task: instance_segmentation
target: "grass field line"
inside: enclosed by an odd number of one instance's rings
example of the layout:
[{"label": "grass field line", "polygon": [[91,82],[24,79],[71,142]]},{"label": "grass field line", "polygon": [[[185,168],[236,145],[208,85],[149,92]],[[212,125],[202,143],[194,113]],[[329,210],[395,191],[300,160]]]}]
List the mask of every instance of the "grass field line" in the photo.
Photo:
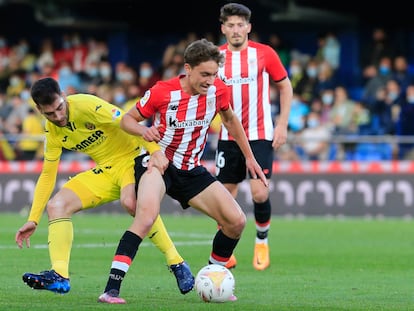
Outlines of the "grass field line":
[{"label": "grass field line", "polygon": [[[117,243],[94,243],[78,244],[74,243],[73,248],[85,249],[104,248],[114,248],[119,244]],[[212,242],[210,238],[210,240],[190,241],[185,242],[183,241],[174,241],[175,246],[186,246],[207,245],[211,245]],[[30,248],[37,249],[47,249],[49,245],[45,244],[38,244],[34,245],[32,244]],[[16,245],[4,244],[0,244],[0,249],[14,249],[18,247]],[[153,247],[155,246],[151,243],[147,242],[142,242],[139,247],[149,247],[149,246]]]}]

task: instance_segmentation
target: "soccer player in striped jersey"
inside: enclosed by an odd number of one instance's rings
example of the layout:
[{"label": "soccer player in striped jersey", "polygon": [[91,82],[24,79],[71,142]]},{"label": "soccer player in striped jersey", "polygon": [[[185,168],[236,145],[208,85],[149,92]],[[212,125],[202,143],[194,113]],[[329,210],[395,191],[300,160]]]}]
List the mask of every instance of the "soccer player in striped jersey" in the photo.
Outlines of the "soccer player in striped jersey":
[{"label": "soccer player in striped jersey", "polygon": [[[23,248],[23,241],[30,248],[30,237],[35,231],[46,206],[49,219],[48,230],[48,246],[52,269],[38,273],[25,273],[22,280],[33,289],[46,290],[63,294],[70,291],[69,272],[69,263],[74,233],[71,215],[77,212],[102,205],[102,204],[120,199],[121,205],[134,217],[136,197],[134,170],[134,160],[145,148],[161,166],[165,158],[156,142],[147,142],[142,137],[129,135],[120,128],[120,121],[125,111],[95,96],[87,94],[78,94],[66,96],[61,91],[57,81],[51,78],[44,78],[35,82],[31,89],[31,94],[37,108],[46,119],[44,163],[35,190],[34,197],[28,220],[16,233],[15,240],[19,247]],[[157,217],[149,234],[150,239],[165,256],[170,270],[174,273],[181,293],[185,294],[193,288],[194,278],[188,266],[176,249],[168,234],[160,217]],[[55,186],[59,163],[63,148],[87,154],[97,164],[94,168],[80,173],[68,180],[58,192],[49,200]]]},{"label": "soccer player in striped jersey", "polygon": [[[135,168],[136,183],[138,187],[136,215],[132,224],[123,234],[113,259],[107,283],[103,294],[99,297],[98,301],[109,303],[126,303],[122,297],[107,298],[114,292],[119,292],[123,280],[138,250],[140,244],[150,229],[159,212],[161,201],[166,193],[181,203],[182,208],[186,209],[190,206],[213,218],[221,226],[214,237],[209,259],[209,263],[225,265],[228,261],[241,236],[246,221],[246,217],[237,202],[226,189],[200,162],[206,143],[208,130],[215,115],[219,113],[225,126],[235,139],[243,153],[248,171],[266,186],[268,181],[254,157],[241,124],[229,104],[229,92],[225,84],[217,77],[218,69],[223,60],[223,56],[215,45],[204,38],[191,43],[184,52],[184,74],[166,81],[160,81],[146,92],[145,96],[125,114],[121,122],[121,127],[129,133],[135,135],[141,135],[146,141],[157,141],[170,163],[167,168],[154,168],[151,159],[144,155],[136,159]],[[139,122],[154,117],[153,125],[149,128],[144,126]],[[235,300],[234,295],[231,300]]]},{"label": "soccer player in striped jersey", "polygon": [[[219,69],[219,76],[231,90],[230,100],[232,109],[241,122],[254,154],[269,181],[271,177],[274,151],[286,142],[288,119],[293,91],[287,72],[275,50],[268,45],[255,42],[248,39],[251,28],[250,18],[252,13],[249,8],[241,4],[235,3],[228,3],[221,7],[220,13],[221,31],[227,41],[219,48],[225,56],[224,66]],[[250,186],[253,202],[256,227],[256,234],[253,265],[256,270],[265,270],[270,264],[268,237],[271,219],[271,203],[269,199],[269,188],[250,175]],[[216,176],[236,198],[238,190],[238,184],[246,178],[247,172],[243,154],[226,128],[222,125],[216,152]],[[276,122],[272,117],[269,91],[271,78],[280,93],[280,113]],[[236,261],[234,254],[226,267],[231,268],[235,266]]]}]

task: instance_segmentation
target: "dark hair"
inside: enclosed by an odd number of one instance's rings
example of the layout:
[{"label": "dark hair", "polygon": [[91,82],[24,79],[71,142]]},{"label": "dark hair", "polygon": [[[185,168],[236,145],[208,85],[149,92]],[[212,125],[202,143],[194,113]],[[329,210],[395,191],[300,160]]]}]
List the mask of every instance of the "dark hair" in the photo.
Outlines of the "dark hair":
[{"label": "dark hair", "polygon": [[222,23],[226,22],[229,16],[237,16],[242,17],[248,22],[250,22],[251,15],[251,11],[249,8],[242,4],[236,3],[228,3],[221,7],[220,11],[220,15],[219,19],[221,23]]},{"label": "dark hair", "polygon": [[188,45],[184,52],[184,62],[188,64],[192,67],[196,66],[203,62],[206,62],[212,60],[216,62],[220,67],[224,62],[224,55],[220,52],[218,47],[208,40],[203,38],[204,39],[197,40]]},{"label": "dark hair", "polygon": [[61,95],[61,90],[57,81],[52,78],[48,77],[44,78],[38,80],[34,82],[31,88],[31,96],[34,102],[38,105],[49,105],[53,104],[57,97]]}]

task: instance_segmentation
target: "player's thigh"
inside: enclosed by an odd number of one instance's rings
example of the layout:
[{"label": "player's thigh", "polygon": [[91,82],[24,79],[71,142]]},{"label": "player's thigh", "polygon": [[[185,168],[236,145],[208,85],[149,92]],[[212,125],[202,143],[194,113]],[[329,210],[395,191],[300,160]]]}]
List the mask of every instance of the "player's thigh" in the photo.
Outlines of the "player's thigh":
[{"label": "player's thigh", "polygon": [[67,182],[63,187],[72,191],[77,195],[82,203],[82,209],[86,209],[91,208],[116,200],[120,198],[120,186],[113,182],[113,180],[101,170],[96,168],[78,174]]},{"label": "player's thigh", "polygon": [[240,217],[245,217],[243,212],[238,204],[224,186],[219,182],[215,181],[202,191],[191,199],[189,203],[191,206],[215,219],[219,224],[229,224],[233,223],[235,224],[240,221]]}]

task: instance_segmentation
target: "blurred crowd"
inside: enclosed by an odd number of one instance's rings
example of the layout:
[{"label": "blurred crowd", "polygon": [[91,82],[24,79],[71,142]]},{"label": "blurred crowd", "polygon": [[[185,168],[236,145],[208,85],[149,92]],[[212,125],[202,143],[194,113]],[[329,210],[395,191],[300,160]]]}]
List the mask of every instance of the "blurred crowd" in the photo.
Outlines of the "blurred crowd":
[{"label": "blurred crowd", "polygon": [[[395,49],[383,28],[375,28],[372,32],[372,37],[361,52],[361,82],[357,85],[346,85],[338,72],[341,62],[341,42],[333,31],[324,33],[317,38],[317,51],[313,55],[304,53],[287,44],[278,34],[273,33],[264,39],[256,33],[251,34],[250,39],[268,44],[276,50],[287,69],[293,86],[294,96],[289,123],[290,142],[275,153],[278,160],[372,160],[413,159],[414,140],[391,142],[383,139],[373,140],[372,137],[414,137],[414,72],[406,56]],[[30,85],[37,79],[48,76],[55,77],[65,94],[84,93],[94,94],[126,110],[130,109],[156,81],[168,79],[181,73],[183,68],[183,52],[188,43],[199,37],[194,33],[188,33],[186,37],[173,44],[168,44],[160,58],[161,65],[156,66],[149,60],[144,60],[137,66],[133,66],[125,60],[110,63],[110,51],[107,42],[93,38],[84,38],[78,33],[62,34],[58,44],[48,37],[43,39],[36,52],[25,38],[12,43],[0,34],[0,160],[30,160],[43,159],[43,121],[30,97]],[[219,123],[212,126],[205,154],[206,159],[213,159]],[[276,119],[279,107],[277,89],[272,87],[270,95],[274,115]],[[65,152],[62,159],[83,159],[81,155]],[[203,36],[219,45],[223,40],[208,34]],[[368,136],[368,140],[357,139]]]}]

